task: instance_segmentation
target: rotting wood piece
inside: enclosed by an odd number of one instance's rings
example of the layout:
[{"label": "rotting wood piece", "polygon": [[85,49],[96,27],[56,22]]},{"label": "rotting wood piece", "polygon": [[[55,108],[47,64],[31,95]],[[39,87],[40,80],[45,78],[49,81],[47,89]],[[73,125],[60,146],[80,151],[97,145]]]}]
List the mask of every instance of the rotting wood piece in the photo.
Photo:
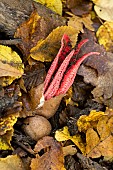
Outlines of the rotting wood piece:
[{"label": "rotting wood piece", "polygon": [[0,5],[0,32],[3,32],[11,38],[12,38],[18,26],[30,16],[31,12],[35,10],[36,9],[39,15],[45,18],[47,25],[51,26],[49,30],[48,29],[48,34],[55,28],[58,26],[65,25],[65,19],[64,19],[60,16],[56,14],[49,9],[42,5],[33,1],[34,0],[9,0],[11,1],[5,0],[1,0]]}]

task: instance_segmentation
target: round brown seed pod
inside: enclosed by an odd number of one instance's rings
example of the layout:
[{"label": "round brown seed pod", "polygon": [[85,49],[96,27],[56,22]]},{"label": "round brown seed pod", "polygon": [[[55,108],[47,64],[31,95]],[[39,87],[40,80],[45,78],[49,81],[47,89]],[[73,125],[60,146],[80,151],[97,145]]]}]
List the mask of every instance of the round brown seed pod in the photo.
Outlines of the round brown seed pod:
[{"label": "round brown seed pod", "polygon": [[37,116],[27,118],[25,119],[23,127],[24,132],[27,134],[33,139],[37,141],[38,140],[41,138],[50,134],[52,128],[51,125],[47,119],[42,116],[41,116],[35,115]]}]

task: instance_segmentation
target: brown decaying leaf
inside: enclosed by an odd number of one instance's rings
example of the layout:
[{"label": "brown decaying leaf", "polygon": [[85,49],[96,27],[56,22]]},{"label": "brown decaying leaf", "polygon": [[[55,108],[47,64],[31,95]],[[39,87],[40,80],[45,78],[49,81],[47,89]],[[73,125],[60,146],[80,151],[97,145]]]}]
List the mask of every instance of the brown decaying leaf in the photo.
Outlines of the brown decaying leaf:
[{"label": "brown decaying leaf", "polygon": [[19,85],[15,85],[14,83],[5,88],[2,88],[0,91],[1,91],[0,96],[0,117],[1,117],[7,114],[7,110],[9,115],[9,108],[11,108],[12,112],[12,114],[13,112],[14,114],[13,109],[16,107],[14,106],[16,101],[16,104],[19,97],[21,94],[20,90]]},{"label": "brown decaying leaf", "polygon": [[91,11],[92,7],[92,3],[89,1],[83,0],[77,1],[79,0],[67,0],[67,7],[72,10],[70,11],[75,15],[79,15],[80,16],[84,14],[87,14]]},{"label": "brown decaying leaf", "polygon": [[24,74],[20,80],[20,87],[26,92],[30,90],[30,89],[35,87],[39,85],[44,82],[45,76],[46,74],[44,64],[36,61],[32,64],[34,65],[27,65],[25,69],[25,76]]},{"label": "brown decaying leaf", "polygon": [[88,29],[92,31],[94,31],[94,29],[92,25],[93,23],[91,19],[91,15],[89,14],[85,16],[82,17],[76,16],[70,13],[67,13],[72,17],[68,17],[69,20],[68,23],[69,26],[73,26],[73,27],[77,29],[75,30],[79,30],[77,31],[81,32],[79,31],[84,32],[83,27],[83,25]]},{"label": "brown decaying leaf", "polygon": [[[46,38],[49,33],[55,28],[58,26],[64,25],[63,21],[62,24],[57,20],[57,18],[56,17],[54,22],[54,19],[50,18],[47,16],[46,18],[44,17],[39,16],[37,12],[35,11],[34,10],[29,18],[29,19],[24,22],[18,27],[16,32],[15,35],[16,38],[21,38],[22,40],[22,42],[17,45],[22,51],[25,55],[27,58],[30,52],[30,49],[36,45],[39,40]],[[49,23],[53,22],[52,23],[52,24]]]},{"label": "brown decaying leaf", "polygon": [[20,115],[21,117],[32,116],[32,114],[35,114],[43,116],[47,118],[47,119],[53,116],[58,108],[62,98],[63,98],[64,95],[60,95],[49,100],[44,102],[44,105],[42,107],[38,108],[39,102],[40,104],[40,99],[42,96],[43,87],[43,83],[38,86],[33,88],[32,87],[29,93],[23,95],[22,97],[23,109],[20,113]]},{"label": "brown decaying leaf", "polygon": [[[64,158],[62,148],[62,146],[56,141],[51,137],[47,136],[47,137],[42,138],[44,139],[39,140],[35,146],[34,151],[37,153],[36,158],[34,158],[32,159],[30,167],[31,167],[31,170],[42,170],[46,169],[57,170],[65,170],[64,165]],[[41,156],[39,156],[38,152],[42,151],[40,150],[44,150],[44,154]]]},{"label": "brown decaying leaf", "polygon": [[97,158],[101,156],[101,152],[100,151],[96,146],[98,146],[100,139],[99,141],[99,137],[96,131],[95,131],[91,128],[89,128],[86,133],[86,145],[87,143],[86,148],[86,153],[88,157],[93,157]]},{"label": "brown decaying leaf", "polygon": [[84,77],[84,81],[87,83],[91,83],[95,87],[92,92],[94,99],[98,102],[100,102],[106,104],[110,107],[112,108],[113,106],[113,98],[112,100],[113,92],[113,87],[112,89],[113,83],[113,54],[105,51],[105,49],[101,46],[96,43],[95,44],[94,37],[90,31],[85,31],[87,32],[82,35],[83,40],[85,38],[89,38],[90,40],[89,44],[88,41],[85,47],[85,44],[83,50],[82,48],[78,56],[79,57],[83,55],[84,53],[88,53],[90,51],[96,51],[100,52],[100,55],[96,56],[94,55],[90,57],[89,56],[86,62],[85,61],[85,66],[80,67],[78,74]]},{"label": "brown decaying leaf", "polygon": [[11,156],[7,156],[6,158],[0,158],[0,169],[3,170],[17,170],[15,169],[21,170],[25,170],[24,166],[22,162],[22,161],[19,156],[15,155],[9,155]]}]

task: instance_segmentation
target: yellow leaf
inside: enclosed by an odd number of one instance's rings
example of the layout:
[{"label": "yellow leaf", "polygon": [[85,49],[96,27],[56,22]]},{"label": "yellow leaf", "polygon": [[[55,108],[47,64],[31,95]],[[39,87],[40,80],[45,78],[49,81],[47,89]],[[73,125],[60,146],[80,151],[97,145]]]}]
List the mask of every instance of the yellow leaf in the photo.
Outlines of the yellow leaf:
[{"label": "yellow leaf", "polygon": [[13,149],[10,143],[11,140],[13,135],[13,129],[8,131],[5,133],[5,134],[0,136],[0,150],[12,150]]},{"label": "yellow leaf", "polygon": [[2,135],[6,133],[7,131],[12,130],[13,126],[16,122],[19,115],[20,114],[16,113],[14,114],[10,114],[7,116],[0,119],[0,135]]},{"label": "yellow leaf", "polygon": [[82,141],[82,139],[80,135],[79,134],[73,135],[75,136],[70,136],[70,134],[68,130],[68,127],[66,126],[62,129],[64,130],[58,130],[55,132],[55,136],[56,140],[61,142],[62,141],[71,140],[81,151],[83,154],[85,151],[85,147]]},{"label": "yellow leaf", "polygon": [[[2,81],[4,80],[3,78],[6,77],[7,77],[7,84],[5,85],[11,84],[13,80],[15,80],[17,78],[21,77],[23,73],[23,69],[24,67],[22,63],[22,61],[18,54],[16,52],[12,51],[12,49],[11,48],[6,46],[0,45],[0,77],[3,77],[2,79],[0,84],[2,85],[6,84]],[[9,80],[8,82],[8,78],[9,76]]]},{"label": "yellow leaf", "polygon": [[1,150],[12,149],[11,145],[10,144],[11,138],[12,140],[13,131],[13,127],[16,122],[19,115],[19,113],[14,113],[16,114],[12,113],[14,114],[10,114],[5,117],[4,117],[0,119],[0,148]]},{"label": "yellow leaf", "polygon": [[100,26],[97,32],[96,31],[96,35],[98,39],[100,45],[104,45],[104,47],[105,47],[107,51],[112,52],[113,52],[113,22],[109,22],[107,21],[105,22],[104,23],[104,24]]},{"label": "yellow leaf", "polygon": [[15,155],[11,155],[9,156],[5,157],[7,158],[0,158],[0,170],[17,170],[15,169],[21,170],[25,170],[25,168],[22,162],[22,161],[19,156]]},{"label": "yellow leaf", "polygon": [[113,1],[111,0],[103,0],[105,1],[101,0],[92,0],[96,5],[95,4],[94,9],[97,14],[101,19],[109,21],[113,21]]},{"label": "yellow leaf", "polygon": [[98,145],[98,147],[100,151],[102,156],[104,156],[104,160],[109,161],[113,161],[113,136],[111,135],[109,136]]},{"label": "yellow leaf", "polygon": [[80,117],[77,122],[78,129],[81,133],[82,130],[82,132],[86,132],[88,129],[92,127],[93,128],[94,126],[94,129],[97,125],[98,120],[104,115],[105,115],[105,113],[101,111],[97,112],[96,110],[92,110],[88,116],[84,115],[80,116]]},{"label": "yellow leaf", "polygon": [[99,120],[97,126],[97,130],[100,136],[100,139],[101,141],[106,139],[111,133],[111,132],[108,125],[108,119],[109,119],[107,115],[106,116],[102,116]]},{"label": "yellow leaf", "polygon": [[101,153],[97,147],[99,143],[100,140],[96,131],[95,131],[91,128],[89,128],[86,133],[86,153],[88,157],[97,158],[101,156]]},{"label": "yellow leaf", "polygon": [[61,0],[33,0],[40,3],[44,5],[52,10],[60,15],[62,15],[62,4]]},{"label": "yellow leaf", "polygon": [[[98,157],[103,156],[105,160],[113,161],[113,137],[112,133],[113,125],[113,110],[108,108],[107,108],[105,112],[101,112],[91,111],[89,115],[89,116],[82,117],[81,121],[79,123],[80,127],[82,123],[82,128],[82,131],[85,132],[86,136],[86,150],[85,155],[86,153],[87,157],[96,158],[100,158]],[[85,128],[83,128],[84,127],[85,125]]]},{"label": "yellow leaf", "polygon": [[62,27],[58,27],[51,32],[45,40],[42,40],[38,41],[37,45],[31,49],[30,54],[31,57],[36,60],[43,62],[45,61],[46,62],[51,62],[54,58],[58,52],[59,49],[61,45],[61,39],[64,33],[68,35],[70,37],[73,47],[76,44],[77,38],[79,32],[74,28],[70,26],[60,26]]}]

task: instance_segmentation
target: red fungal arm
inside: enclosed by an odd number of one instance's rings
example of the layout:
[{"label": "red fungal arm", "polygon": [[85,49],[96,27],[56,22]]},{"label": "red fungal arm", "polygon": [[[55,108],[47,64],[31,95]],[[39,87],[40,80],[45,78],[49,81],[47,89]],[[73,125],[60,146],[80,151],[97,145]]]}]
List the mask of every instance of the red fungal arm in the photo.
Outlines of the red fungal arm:
[{"label": "red fungal arm", "polygon": [[78,54],[81,48],[85,43],[89,41],[89,39],[85,39],[83,40],[79,43],[75,52],[74,55]]},{"label": "red fungal arm", "polygon": [[54,79],[53,80],[47,90],[44,95],[46,101],[47,100],[51,98],[56,95],[57,90],[59,89],[60,83],[62,80],[64,73],[66,70],[67,66],[68,66],[71,59],[72,58],[75,51],[76,50],[72,50],[62,63],[57,72],[55,75]]},{"label": "red fungal arm", "polygon": [[78,60],[77,61],[74,65],[72,65],[65,75],[63,79],[60,87],[56,93],[55,97],[56,96],[57,96],[61,94],[65,94],[73,83],[77,72],[80,65],[88,56],[92,55],[96,54],[94,55],[98,55],[101,53],[97,52],[90,52],[90,53],[83,55],[82,58],[81,58]]},{"label": "red fungal arm", "polygon": [[52,63],[48,72],[46,78],[44,82],[44,94],[46,90],[53,74],[58,66],[58,62],[60,61],[61,63],[63,61],[67,54],[68,53],[70,52],[71,48],[71,46],[69,46],[70,41],[69,37],[65,34],[64,34],[61,41],[61,47],[57,55]]}]

